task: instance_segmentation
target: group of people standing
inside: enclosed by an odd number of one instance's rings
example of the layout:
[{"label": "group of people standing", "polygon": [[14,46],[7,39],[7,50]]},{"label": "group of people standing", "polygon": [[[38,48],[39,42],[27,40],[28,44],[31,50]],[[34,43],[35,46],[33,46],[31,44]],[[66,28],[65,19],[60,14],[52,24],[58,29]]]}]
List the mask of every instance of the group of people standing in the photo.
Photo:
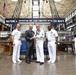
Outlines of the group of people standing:
[{"label": "group of people standing", "polygon": [[[26,46],[26,51],[27,49],[26,54],[26,59],[25,57],[26,63],[30,64],[31,62],[31,56],[33,51],[34,41],[36,41],[35,46],[36,44],[36,59],[37,57],[36,63],[40,63],[40,65],[44,64],[44,51],[43,46],[45,34],[43,30],[41,28],[40,30],[40,25],[36,25],[36,31],[35,32],[31,29],[33,29],[33,25],[29,25],[29,29],[25,31]],[[58,41],[58,35],[57,31],[53,29],[51,24],[50,24],[46,27],[48,27],[48,31],[46,33],[46,38],[48,42],[48,46],[49,60],[46,62],[50,63],[48,62],[55,63],[56,59],[56,44]],[[20,62],[21,64],[21,60],[19,59],[20,57],[20,52],[21,38],[20,24],[17,24],[15,31],[14,29],[12,33],[13,47],[13,54],[12,59],[13,63],[15,63]]]},{"label": "group of people standing", "polygon": [[34,44],[33,43],[35,39],[36,41],[36,50],[37,62],[36,60],[37,64],[39,62],[41,64],[45,63],[44,62],[44,56],[43,45],[44,31],[40,29],[40,25],[36,25],[36,30],[37,28],[36,32],[33,31],[32,28],[33,30],[33,25],[30,25],[29,28],[30,29],[25,32],[26,46],[27,50],[26,55],[26,63],[30,63],[31,61],[31,54],[32,52],[31,51],[33,50],[33,46]]}]

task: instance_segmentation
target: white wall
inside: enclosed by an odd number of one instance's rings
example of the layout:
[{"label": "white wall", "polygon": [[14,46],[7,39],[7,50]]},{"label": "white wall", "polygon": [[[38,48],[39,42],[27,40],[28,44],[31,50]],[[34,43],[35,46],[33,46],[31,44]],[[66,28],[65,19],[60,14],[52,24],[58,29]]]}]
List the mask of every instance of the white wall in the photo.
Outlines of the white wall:
[{"label": "white wall", "polygon": [[24,32],[29,29],[29,25],[32,24],[33,25],[33,29],[35,32],[36,28],[36,24],[39,24],[41,29],[45,31],[46,32],[47,31],[47,27],[49,23],[44,22],[46,23],[43,22],[43,23],[36,22],[35,25],[32,21],[31,23],[20,23],[21,25],[21,29],[22,33],[26,33]]},{"label": "white wall", "polygon": [[[29,29],[29,25],[21,25],[21,32],[24,33],[25,31]],[[40,25],[40,28],[46,32],[47,30],[47,25]],[[36,25],[33,25],[33,31],[36,31]]]}]

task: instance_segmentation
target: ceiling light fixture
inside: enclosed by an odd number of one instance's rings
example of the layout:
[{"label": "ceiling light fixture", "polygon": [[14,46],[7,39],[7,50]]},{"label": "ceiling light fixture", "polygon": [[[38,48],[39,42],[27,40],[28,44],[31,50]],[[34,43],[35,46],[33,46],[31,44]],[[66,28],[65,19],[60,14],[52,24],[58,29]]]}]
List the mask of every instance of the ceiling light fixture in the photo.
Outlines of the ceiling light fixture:
[{"label": "ceiling light fixture", "polygon": [[24,0],[24,3],[26,3],[26,0]]},{"label": "ceiling light fixture", "polygon": [[46,3],[48,3],[48,0],[46,0]]},{"label": "ceiling light fixture", "polygon": [[56,2],[62,1],[60,0],[53,0]]},{"label": "ceiling light fixture", "polygon": [[11,0],[14,1],[19,1],[17,0]]}]

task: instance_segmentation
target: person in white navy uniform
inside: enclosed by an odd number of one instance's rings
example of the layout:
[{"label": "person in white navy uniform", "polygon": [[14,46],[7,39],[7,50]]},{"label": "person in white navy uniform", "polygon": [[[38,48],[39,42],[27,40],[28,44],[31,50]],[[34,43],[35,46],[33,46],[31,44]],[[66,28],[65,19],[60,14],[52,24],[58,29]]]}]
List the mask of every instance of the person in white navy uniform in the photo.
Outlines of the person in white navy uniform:
[{"label": "person in white navy uniform", "polygon": [[12,34],[13,47],[13,52],[12,59],[13,63],[17,63],[17,62],[21,63],[22,61],[20,59],[20,53],[21,41],[21,37],[20,24],[18,23],[17,22],[16,29],[13,30],[11,36]]},{"label": "person in white navy uniform", "polygon": [[49,25],[48,26],[48,31],[46,33],[46,37],[48,41],[48,46],[49,58],[50,58],[49,61],[46,62],[49,62],[54,63],[56,60],[56,44],[58,41],[58,35],[57,31],[53,29],[51,24]]},{"label": "person in white navy uniform", "polygon": [[74,36],[73,42],[74,40],[74,47],[75,49],[74,54],[76,54],[76,33]]},{"label": "person in white navy uniform", "polygon": [[36,33],[36,51],[37,59],[36,63],[40,63],[40,65],[44,64],[44,55],[43,44],[44,32],[44,31],[40,29],[40,25],[36,25],[36,30],[37,28]]}]

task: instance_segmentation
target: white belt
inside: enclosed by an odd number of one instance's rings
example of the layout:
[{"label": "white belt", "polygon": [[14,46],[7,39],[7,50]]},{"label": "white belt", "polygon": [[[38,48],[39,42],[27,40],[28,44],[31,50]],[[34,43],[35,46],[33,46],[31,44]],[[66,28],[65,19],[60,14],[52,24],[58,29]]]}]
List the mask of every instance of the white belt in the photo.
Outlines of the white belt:
[{"label": "white belt", "polygon": [[56,40],[48,40],[48,42],[51,42]]},{"label": "white belt", "polygon": [[48,42],[51,42],[51,40],[48,40]]},{"label": "white belt", "polygon": [[21,40],[19,39],[14,39],[17,40]]}]

